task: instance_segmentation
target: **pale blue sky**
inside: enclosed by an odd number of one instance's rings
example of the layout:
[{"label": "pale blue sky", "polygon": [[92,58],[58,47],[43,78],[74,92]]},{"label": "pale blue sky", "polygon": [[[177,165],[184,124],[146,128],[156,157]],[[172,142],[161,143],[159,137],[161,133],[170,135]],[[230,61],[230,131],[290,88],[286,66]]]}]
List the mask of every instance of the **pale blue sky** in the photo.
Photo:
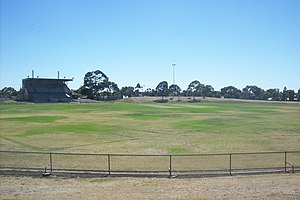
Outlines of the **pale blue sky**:
[{"label": "pale blue sky", "polygon": [[35,69],[35,75],[42,77],[56,77],[59,70],[61,77],[65,76],[69,78],[74,77],[74,81],[69,83],[70,88],[76,89],[83,84],[83,78],[86,72],[100,69],[121,88],[123,86],[134,86],[138,83],[154,89],[160,81],[166,81],[172,84],[172,63],[176,63],[176,82],[182,89],[186,89],[189,83],[194,80],[198,80],[202,83],[211,85],[217,90],[223,87],[231,85],[241,89],[248,85],[256,85],[264,89],[275,88],[282,90],[284,86],[290,89],[299,90],[300,83],[300,0],[1,0],[1,45],[0,88],[11,86],[17,89],[21,88],[21,79],[31,75],[31,70]]}]

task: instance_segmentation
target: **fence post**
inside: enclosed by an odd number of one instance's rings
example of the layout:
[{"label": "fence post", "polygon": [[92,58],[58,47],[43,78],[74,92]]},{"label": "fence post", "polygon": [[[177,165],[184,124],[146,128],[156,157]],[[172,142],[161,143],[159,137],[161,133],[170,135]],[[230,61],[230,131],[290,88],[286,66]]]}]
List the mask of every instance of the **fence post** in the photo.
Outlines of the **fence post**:
[{"label": "fence post", "polygon": [[52,173],[53,166],[52,157],[52,153],[50,153],[50,172]]},{"label": "fence post", "polygon": [[284,155],[285,162],[284,169],[285,173],[287,170],[287,152],[284,152],[285,157]]},{"label": "fence post", "polygon": [[111,159],[109,153],[108,155],[108,175],[112,174],[111,173]]},{"label": "fence post", "polygon": [[170,155],[169,158],[169,177],[173,176],[172,175],[172,155]]},{"label": "fence post", "polygon": [[229,159],[229,168],[230,176],[232,176],[232,154],[229,154],[230,158]]}]

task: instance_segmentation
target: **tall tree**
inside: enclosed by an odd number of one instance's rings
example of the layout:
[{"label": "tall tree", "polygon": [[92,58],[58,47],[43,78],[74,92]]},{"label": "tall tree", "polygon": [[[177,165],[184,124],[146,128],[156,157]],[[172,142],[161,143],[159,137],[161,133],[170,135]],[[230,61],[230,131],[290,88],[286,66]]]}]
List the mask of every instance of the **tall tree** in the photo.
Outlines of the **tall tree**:
[{"label": "tall tree", "polygon": [[287,90],[287,97],[289,101],[294,101],[294,98],[295,94],[294,90]]},{"label": "tall tree", "polygon": [[114,82],[108,81],[107,84],[107,89],[108,87],[107,91],[112,94],[114,93],[118,93],[120,91],[117,84]]},{"label": "tall tree", "polygon": [[133,97],[134,93],[134,87],[130,86],[124,86],[126,87],[122,87],[120,92],[122,96],[131,97]]},{"label": "tall tree", "polygon": [[281,94],[281,99],[282,101],[286,101],[287,99],[287,89],[288,88],[284,87],[283,92]]},{"label": "tall tree", "polygon": [[263,93],[264,93],[263,89],[260,88],[256,86],[246,86],[243,90],[242,96],[244,99],[248,99],[257,100],[263,99]]},{"label": "tall tree", "polygon": [[212,97],[213,96],[214,88],[210,85],[205,85],[203,89],[202,94],[203,98],[207,97],[205,96]]},{"label": "tall tree", "polygon": [[227,87],[221,88],[221,95],[225,97],[226,98],[234,98],[238,99],[240,98],[242,93],[241,90],[238,89],[233,86],[229,86]]},{"label": "tall tree", "polygon": [[93,99],[97,99],[100,95],[101,92],[106,88],[108,84],[107,83],[109,78],[101,71],[99,70],[95,70],[97,71],[87,72],[84,77],[84,81],[83,90],[82,90],[84,95],[87,95],[88,98]]},{"label": "tall tree", "polygon": [[156,88],[157,95],[158,95],[162,97],[162,101],[165,95],[166,97],[168,94],[168,85],[167,81],[163,81],[159,83]]},{"label": "tall tree", "polygon": [[174,84],[173,84],[169,87],[169,91],[172,96],[173,94],[173,98],[174,98],[175,94],[178,98],[179,101],[179,96],[181,91],[181,89],[178,85]]},{"label": "tall tree", "polygon": [[264,94],[264,99],[267,100],[271,100],[278,101],[280,98],[280,93],[279,89],[269,89],[265,91]]},{"label": "tall tree", "polygon": [[83,95],[87,95],[87,97],[91,99],[100,100],[115,99],[119,97],[119,89],[116,83],[109,81],[108,75],[107,77],[102,71],[99,70],[95,70],[97,71],[88,72],[85,74],[83,87],[81,89]]},{"label": "tall tree", "polygon": [[156,90],[155,89],[147,88],[144,93],[145,96],[156,96]]},{"label": "tall tree", "polygon": [[98,97],[96,98],[99,100],[115,100],[120,98],[120,91],[117,84],[113,82],[109,81],[107,81],[103,83],[104,85],[104,89],[101,91],[100,92]]},{"label": "tall tree", "polygon": [[141,96],[139,95],[143,92],[140,91],[144,88],[139,84],[141,83],[138,83],[135,88],[134,94],[136,95],[134,96]]},{"label": "tall tree", "polygon": [[195,101],[195,97],[197,96],[201,96],[203,93],[204,88],[204,84],[202,84],[197,80],[193,81],[189,84],[189,85],[187,89],[187,91],[188,95],[192,95],[193,96],[193,100]]}]

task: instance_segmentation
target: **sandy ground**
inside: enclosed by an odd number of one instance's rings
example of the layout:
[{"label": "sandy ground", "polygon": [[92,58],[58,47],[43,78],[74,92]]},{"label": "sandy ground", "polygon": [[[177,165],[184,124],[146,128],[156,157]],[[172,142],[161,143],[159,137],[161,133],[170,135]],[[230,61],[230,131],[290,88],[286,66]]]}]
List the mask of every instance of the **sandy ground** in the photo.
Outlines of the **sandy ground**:
[{"label": "sandy ground", "polygon": [[45,200],[63,199],[150,199],[242,199],[300,199],[300,174],[277,174],[244,176],[199,178],[172,179],[164,178],[98,178],[62,178],[56,177],[44,178],[1,176],[0,195],[0,199],[47,199]]}]

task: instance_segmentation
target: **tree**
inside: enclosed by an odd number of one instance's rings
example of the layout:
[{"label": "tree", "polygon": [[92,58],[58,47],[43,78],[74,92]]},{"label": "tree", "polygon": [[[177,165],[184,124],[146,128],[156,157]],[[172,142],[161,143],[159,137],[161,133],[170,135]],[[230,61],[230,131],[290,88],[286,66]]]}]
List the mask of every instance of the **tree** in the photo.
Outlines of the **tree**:
[{"label": "tree", "polygon": [[259,100],[263,99],[263,96],[264,90],[256,86],[246,86],[243,90],[242,97],[245,99]]},{"label": "tree", "polygon": [[271,100],[278,101],[280,98],[280,94],[279,89],[269,89],[265,91],[264,94],[264,99],[267,100]]},{"label": "tree", "polygon": [[156,96],[156,90],[155,89],[147,88],[144,93],[145,96]]},{"label": "tree", "polygon": [[174,84],[172,84],[169,88],[170,95],[171,93],[173,95],[173,99],[175,95],[178,96],[178,101],[179,99],[179,95],[181,91],[181,89],[178,85]]},{"label": "tree", "polygon": [[225,87],[221,89],[221,95],[225,97],[226,98],[234,98],[239,99],[241,97],[242,91],[238,89],[233,86],[227,86],[229,87]]},{"label": "tree", "polygon": [[214,88],[210,85],[205,85],[202,92],[203,98],[207,97],[205,96],[212,97],[213,96]]},{"label": "tree", "polygon": [[220,91],[214,91],[213,94],[214,97],[217,98],[221,98],[221,96],[222,96]]},{"label": "tree", "polygon": [[118,93],[120,91],[117,84],[114,82],[108,81],[107,84],[107,91],[112,94],[114,93]]},{"label": "tree", "polygon": [[98,70],[90,72],[89,72],[85,74],[84,80],[84,84],[82,88],[80,88],[83,95],[87,95],[88,98],[98,100],[108,100],[115,99],[119,98],[119,89],[116,83],[109,81],[109,78],[102,71]]},{"label": "tree", "polygon": [[93,99],[97,99],[100,95],[101,91],[103,91],[107,85],[108,79],[109,79],[102,71],[98,70],[94,71],[85,73],[83,89],[82,91],[85,96],[86,94],[88,98]]},{"label": "tree", "polygon": [[159,83],[156,88],[157,95],[161,96],[163,101],[163,97],[168,95],[168,85],[167,81],[163,81]]},{"label": "tree", "polygon": [[189,94],[187,95],[191,95],[193,96],[193,100],[195,101],[195,97],[197,96],[201,96],[203,93],[204,88],[204,84],[202,84],[197,80],[194,81],[190,83],[186,92]]},{"label": "tree", "polygon": [[286,101],[287,99],[287,89],[288,88],[284,87],[283,92],[281,94],[281,99],[282,101]]},{"label": "tree", "polygon": [[140,90],[144,89],[143,88],[140,84],[141,83],[138,83],[135,88],[135,92],[134,90],[135,96],[140,96],[141,92]]},{"label": "tree", "polygon": [[100,95],[96,98],[99,100],[115,100],[120,98],[120,94],[119,91],[120,91],[117,84],[113,82],[109,81],[105,81],[107,82],[104,82],[104,88],[100,93]]},{"label": "tree", "polygon": [[81,86],[76,90],[73,91],[79,94],[84,95],[84,90],[85,90],[84,86]]},{"label": "tree", "polygon": [[295,94],[294,90],[287,90],[287,99],[290,101],[294,101],[294,98]]},{"label": "tree", "polygon": [[122,87],[120,91],[121,95],[124,96],[129,97],[133,97],[134,93],[134,87],[130,86],[124,86],[126,87]]},{"label": "tree", "polygon": [[0,91],[0,97],[5,98],[11,98],[13,96],[17,96],[17,92],[18,93],[13,87],[5,87],[1,90]]}]

